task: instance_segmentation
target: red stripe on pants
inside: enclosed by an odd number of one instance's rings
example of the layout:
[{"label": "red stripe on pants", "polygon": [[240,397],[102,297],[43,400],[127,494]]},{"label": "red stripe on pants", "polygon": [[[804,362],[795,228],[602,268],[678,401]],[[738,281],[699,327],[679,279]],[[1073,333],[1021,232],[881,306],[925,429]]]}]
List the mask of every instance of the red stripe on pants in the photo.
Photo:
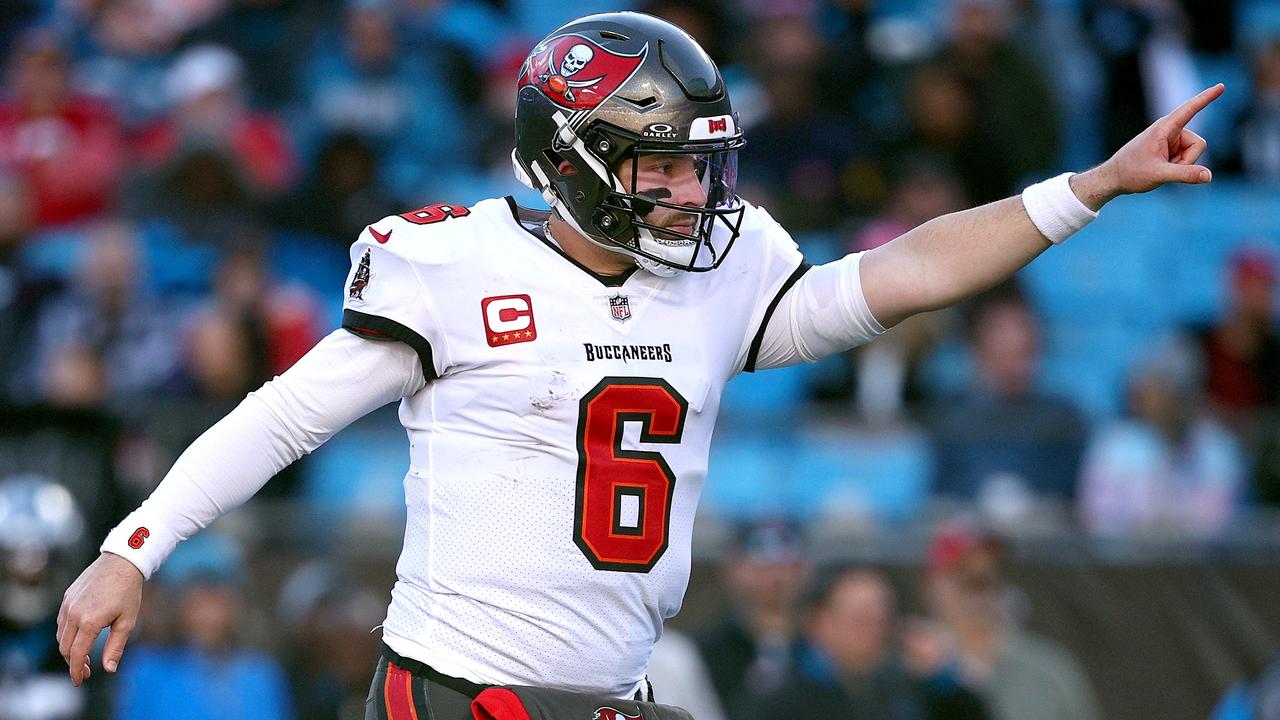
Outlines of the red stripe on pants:
[{"label": "red stripe on pants", "polygon": [[387,669],[387,678],[384,687],[384,699],[388,720],[418,720],[412,697],[412,683],[413,679],[411,673],[399,667],[393,663],[388,662]]}]

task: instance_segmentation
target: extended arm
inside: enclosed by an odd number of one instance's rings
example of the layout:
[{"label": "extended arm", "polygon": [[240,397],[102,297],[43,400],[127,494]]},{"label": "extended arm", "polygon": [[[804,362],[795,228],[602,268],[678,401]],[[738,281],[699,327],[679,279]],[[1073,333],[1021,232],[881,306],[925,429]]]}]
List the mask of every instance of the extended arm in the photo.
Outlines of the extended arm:
[{"label": "extended arm", "polygon": [[417,391],[425,384],[418,355],[404,343],[364,339],[343,331],[334,331],[285,373],[248,396],[238,407],[198,438],[182,455],[150,497],[107,536],[102,556],[68,589],[58,616],[58,638],[61,652],[70,665],[72,681],[77,685],[89,675],[87,652],[104,626],[112,629],[104,654],[104,667],[113,672],[137,615],[143,577],[150,577],[177,544],[252,496],[276,473],[356,419],[381,406]]},{"label": "extended arm", "polygon": [[[1052,245],[1028,213],[1022,197],[1013,197],[972,209],[939,217],[868,253],[862,258],[861,283],[871,313],[887,328],[913,314],[944,307],[989,288],[1013,274]],[[1185,127],[1194,115],[1223,93],[1222,85],[1207,89],[1149,127],[1101,165],[1071,178],[1070,187],[1079,203],[1094,212],[1118,195],[1145,192],[1167,183],[1204,184],[1212,179],[1207,169],[1194,164],[1205,148],[1205,141]]]}]

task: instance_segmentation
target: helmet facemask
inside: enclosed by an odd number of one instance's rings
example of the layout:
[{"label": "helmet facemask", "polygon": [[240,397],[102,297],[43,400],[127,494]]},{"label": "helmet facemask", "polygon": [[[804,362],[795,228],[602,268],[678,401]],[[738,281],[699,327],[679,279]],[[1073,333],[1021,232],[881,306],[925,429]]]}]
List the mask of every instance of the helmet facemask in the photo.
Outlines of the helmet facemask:
[{"label": "helmet facemask", "polygon": [[[744,144],[741,135],[694,141],[656,140],[637,136],[600,122],[579,136],[563,125],[554,149],[559,158],[573,164],[573,171],[562,175],[557,168],[549,185],[555,189],[553,205],[560,217],[602,248],[634,256],[643,268],[666,277],[677,271],[702,272],[717,268],[739,234],[744,208],[736,194],[737,150]],[[649,165],[669,157],[679,175],[672,179],[687,183],[690,171],[701,189],[701,205],[674,203],[672,191],[658,183],[641,179]],[[593,188],[598,198],[580,198],[578,203],[561,202],[560,193],[588,195]],[[573,205],[593,207],[588,218],[573,213]],[[727,232],[716,234],[716,224],[722,224]],[[688,231],[676,230],[672,225],[688,226]]]}]

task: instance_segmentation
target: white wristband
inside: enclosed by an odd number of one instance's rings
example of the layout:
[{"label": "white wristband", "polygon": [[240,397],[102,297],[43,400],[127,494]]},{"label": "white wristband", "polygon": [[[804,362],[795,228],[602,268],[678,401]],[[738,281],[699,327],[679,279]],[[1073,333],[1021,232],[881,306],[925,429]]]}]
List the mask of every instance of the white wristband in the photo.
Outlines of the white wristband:
[{"label": "white wristband", "polygon": [[1027,187],[1021,195],[1024,206],[1031,220],[1043,235],[1054,244],[1059,244],[1097,218],[1099,214],[1083,204],[1070,187],[1069,180],[1074,173],[1066,173]]},{"label": "white wristband", "polygon": [[136,566],[146,579],[150,579],[152,575],[183,539],[168,528],[148,518],[141,509],[135,511],[110,532],[99,548],[101,552],[109,552],[124,558]]}]

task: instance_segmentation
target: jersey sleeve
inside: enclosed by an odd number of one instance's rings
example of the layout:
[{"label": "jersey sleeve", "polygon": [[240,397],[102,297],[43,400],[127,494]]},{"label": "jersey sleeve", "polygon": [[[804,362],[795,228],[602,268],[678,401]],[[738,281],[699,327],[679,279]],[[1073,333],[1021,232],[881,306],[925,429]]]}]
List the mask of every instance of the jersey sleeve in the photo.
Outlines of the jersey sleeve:
[{"label": "jersey sleeve", "polygon": [[[753,235],[757,248],[752,264],[756,266],[756,281],[750,289],[753,294],[754,307],[748,327],[750,334],[745,340],[739,354],[738,368],[750,373],[756,369],[760,352],[764,343],[766,330],[782,299],[794,284],[809,271],[811,265],[806,262],[795,241],[763,208],[749,206],[744,221],[745,228],[744,235]],[[744,248],[734,251],[742,252]],[[748,239],[743,237],[740,242]]]},{"label": "jersey sleeve", "polygon": [[370,339],[400,341],[412,348],[421,362],[423,375],[428,381],[439,377],[443,367],[445,342],[434,305],[412,260],[393,249],[402,239],[397,237],[387,244],[377,241],[367,227],[351,248],[351,268],[348,274],[343,308],[342,327],[350,332]]},{"label": "jersey sleeve", "polygon": [[814,361],[868,342],[886,330],[871,313],[862,290],[860,271],[861,253],[855,253],[833,262],[813,267],[783,292],[764,329],[755,359],[754,368],[774,368]]},{"label": "jersey sleeve", "polygon": [[757,299],[755,333],[746,347],[741,367],[746,372],[813,361],[869,341],[885,330],[871,314],[863,295],[859,271],[861,255],[856,254],[816,267],[806,262],[792,237],[762,209],[754,208],[755,222],[763,244],[761,284]]}]

